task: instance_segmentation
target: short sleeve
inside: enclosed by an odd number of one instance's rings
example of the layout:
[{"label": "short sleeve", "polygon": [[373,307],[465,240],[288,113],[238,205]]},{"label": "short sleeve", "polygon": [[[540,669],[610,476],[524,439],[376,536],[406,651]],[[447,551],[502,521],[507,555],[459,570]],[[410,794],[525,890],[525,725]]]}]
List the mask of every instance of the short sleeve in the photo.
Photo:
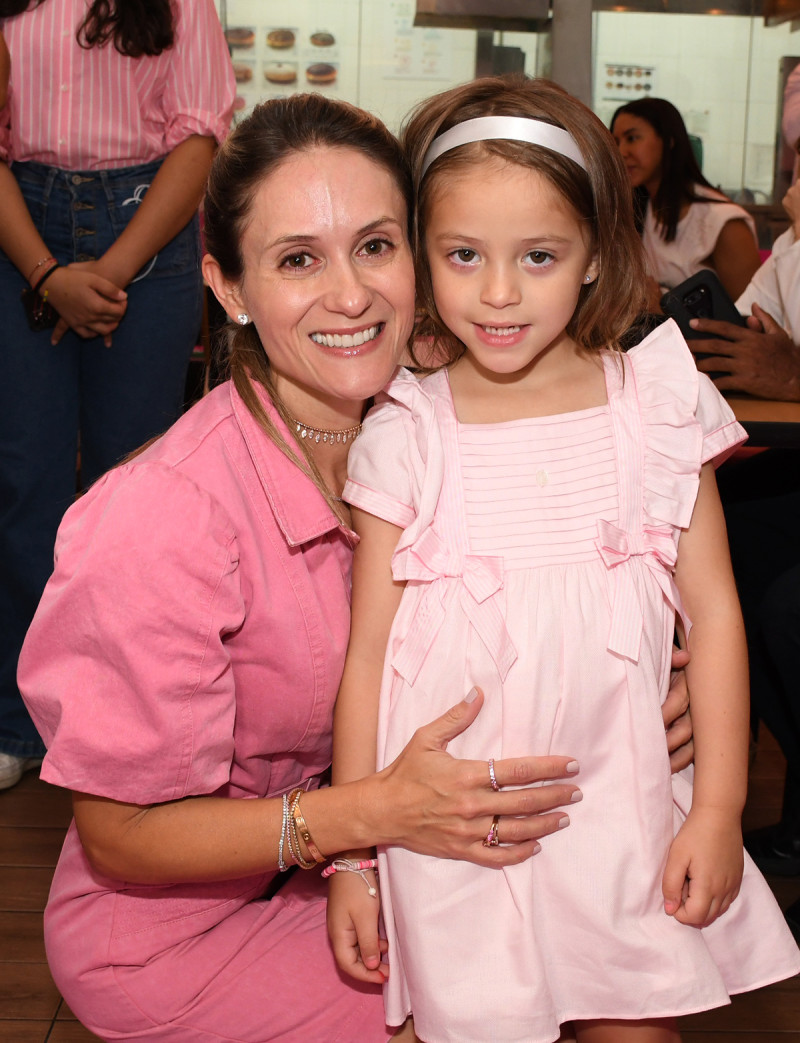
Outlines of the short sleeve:
[{"label": "short sleeve", "polygon": [[161,105],[166,119],[165,144],[168,152],[192,135],[212,136],[220,143],[227,135],[232,118],[235,95],[235,80],[231,60],[213,0],[184,0],[178,7],[176,38],[171,54],[170,73]]},{"label": "short sleeve", "polygon": [[748,437],[746,431],[738,422],[731,408],[706,374],[698,373],[699,385],[696,415],[703,432],[703,445],[702,464],[710,462],[718,468]]},{"label": "short sleeve", "polygon": [[348,478],[344,491],[344,499],[351,504],[399,527],[406,528],[416,517],[415,503],[419,500],[415,494],[414,463],[417,457],[414,436],[412,414],[404,405],[383,394],[365,419],[362,431],[352,446],[348,460]]},{"label": "short sleeve", "polygon": [[233,757],[235,691],[224,636],[240,628],[245,614],[238,573],[237,543],[229,516],[207,492],[177,471],[158,462],[133,462],[109,473],[66,513],[56,542],[56,564],[24,644],[19,667],[20,690],[48,749],[41,777],[56,785],[130,803],[148,804],[213,792],[228,781]]},{"label": "short sleeve", "polygon": [[699,373],[691,353],[674,320],[670,319],[658,327],[626,355],[626,371],[632,367],[643,430],[644,448],[644,508],[650,519],[684,528],[688,526],[696,498],[701,466],[709,461],[718,465],[746,439],[746,433],[736,420],[733,412],[706,375]]}]

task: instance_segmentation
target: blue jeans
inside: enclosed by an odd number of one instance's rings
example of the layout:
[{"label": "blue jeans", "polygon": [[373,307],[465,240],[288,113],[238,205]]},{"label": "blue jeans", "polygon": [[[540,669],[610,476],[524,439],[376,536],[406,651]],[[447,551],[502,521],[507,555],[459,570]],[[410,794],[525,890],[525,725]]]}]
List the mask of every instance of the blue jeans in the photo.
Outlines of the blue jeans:
[{"label": "blue jeans", "polygon": [[[107,349],[100,338],[83,340],[70,330],[55,348],[50,343],[51,331],[31,332],[20,299],[25,279],[0,250],[0,751],[26,757],[41,755],[44,747],[23,705],[16,683],[16,666],[22,642],[53,566],[53,549],[58,524],[76,494],[76,460],[80,444],[82,488],[88,485],[137,446],[166,429],[181,413],[189,358],[197,340],[202,314],[199,226],[196,216],[127,286],[128,308]],[[15,164],[12,168],[34,221],[50,251],[61,264],[100,258],[126,226],[158,169],[159,162],[119,170],[86,172],[65,171],[36,163]]]}]

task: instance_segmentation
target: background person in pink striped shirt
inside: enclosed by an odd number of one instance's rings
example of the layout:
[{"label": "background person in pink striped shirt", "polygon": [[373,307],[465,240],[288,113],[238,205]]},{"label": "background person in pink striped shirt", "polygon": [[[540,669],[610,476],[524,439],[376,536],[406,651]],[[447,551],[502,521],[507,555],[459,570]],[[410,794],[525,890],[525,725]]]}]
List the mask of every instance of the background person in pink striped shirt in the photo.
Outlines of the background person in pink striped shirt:
[{"label": "background person in pink striped shirt", "polygon": [[41,743],[21,703],[15,677],[19,648],[53,564],[53,545],[57,526],[76,489],[76,461],[80,445],[80,487],[85,487],[132,449],[165,429],[181,412],[187,366],[199,330],[202,308],[198,207],[217,142],[228,133],[235,91],[232,66],[212,0],[8,0],[0,0],[2,51],[0,98],[0,346],[3,362],[0,401],[0,635],[0,790],[14,784],[43,754]]}]

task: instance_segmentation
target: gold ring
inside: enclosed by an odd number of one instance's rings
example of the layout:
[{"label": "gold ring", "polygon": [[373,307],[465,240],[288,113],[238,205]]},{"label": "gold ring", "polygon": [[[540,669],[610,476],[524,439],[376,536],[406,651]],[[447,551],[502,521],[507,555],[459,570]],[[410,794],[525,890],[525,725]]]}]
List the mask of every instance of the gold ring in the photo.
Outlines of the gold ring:
[{"label": "gold ring", "polygon": [[498,831],[499,815],[495,815],[492,820],[491,826],[487,836],[483,839],[482,843],[484,847],[489,847],[498,846],[500,843]]},{"label": "gold ring", "polygon": [[497,781],[495,773],[494,758],[490,758],[488,761],[488,769],[491,788],[495,791],[499,791],[500,787]]}]

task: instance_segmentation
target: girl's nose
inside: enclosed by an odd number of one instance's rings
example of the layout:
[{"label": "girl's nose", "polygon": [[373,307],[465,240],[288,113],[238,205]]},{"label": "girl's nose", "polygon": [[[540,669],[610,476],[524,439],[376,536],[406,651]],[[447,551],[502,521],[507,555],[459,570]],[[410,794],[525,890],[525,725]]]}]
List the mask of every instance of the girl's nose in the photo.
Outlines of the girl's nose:
[{"label": "girl's nose", "polygon": [[518,273],[510,267],[503,266],[486,268],[481,293],[481,302],[496,308],[503,308],[520,302],[521,296]]},{"label": "girl's nose", "polygon": [[372,301],[372,292],[365,278],[365,273],[355,265],[349,263],[330,267],[328,272],[329,286],[325,295],[325,304],[329,311],[356,318],[368,309]]}]

